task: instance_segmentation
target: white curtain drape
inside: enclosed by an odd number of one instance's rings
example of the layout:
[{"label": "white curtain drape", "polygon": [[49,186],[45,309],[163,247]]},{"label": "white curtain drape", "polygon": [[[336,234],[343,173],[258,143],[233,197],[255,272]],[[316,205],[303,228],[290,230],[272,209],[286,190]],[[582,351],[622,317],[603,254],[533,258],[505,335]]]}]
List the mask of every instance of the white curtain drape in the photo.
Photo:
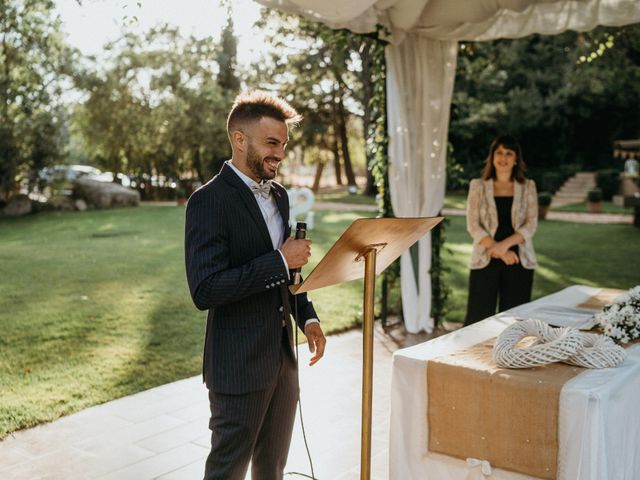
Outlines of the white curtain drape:
[{"label": "white curtain drape", "polygon": [[[389,176],[391,200],[395,215],[399,217],[413,217],[436,216],[442,208],[445,190],[447,138],[450,106],[455,74],[458,42],[433,40],[411,33],[399,45],[391,45],[386,50],[387,70],[387,93],[389,141]],[[405,325],[409,332],[432,331],[433,323],[430,316],[431,302],[431,285],[429,273],[431,262],[431,242],[429,235],[417,243],[417,263],[409,251],[402,255],[401,262],[401,282],[403,310]]]}]

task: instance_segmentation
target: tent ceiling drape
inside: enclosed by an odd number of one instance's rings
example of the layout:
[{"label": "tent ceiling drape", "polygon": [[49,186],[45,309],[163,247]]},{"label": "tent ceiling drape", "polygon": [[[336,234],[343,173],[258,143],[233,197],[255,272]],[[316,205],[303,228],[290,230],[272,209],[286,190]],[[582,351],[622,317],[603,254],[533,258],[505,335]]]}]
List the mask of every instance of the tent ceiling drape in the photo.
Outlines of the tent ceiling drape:
[{"label": "tent ceiling drape", "polygon": [[[391,42],[386,51],[388,71],[387,81],[390,189],[393,208],[398,216],[436,215],[442,207],[445,191],[445,168],[450,104],[455,74],[458,40],[481,41],[503,38],[520,38],[534,33],[555,34],[568,30],[587,31],[599,25],[616,26],[640,22],[640,0],[344,0],[256,0],[263,5],[302,15],[335,28],[346,28],[359,33],[376,31],[376,25],[383,24],[391,33]],[[401,277],[403,310],[406,328],[409,332],[432,331],[433,325],[430,315],[431,298],[430,269],[430,237],[419,242],[417,264],[406,253],[401,259]]]}]

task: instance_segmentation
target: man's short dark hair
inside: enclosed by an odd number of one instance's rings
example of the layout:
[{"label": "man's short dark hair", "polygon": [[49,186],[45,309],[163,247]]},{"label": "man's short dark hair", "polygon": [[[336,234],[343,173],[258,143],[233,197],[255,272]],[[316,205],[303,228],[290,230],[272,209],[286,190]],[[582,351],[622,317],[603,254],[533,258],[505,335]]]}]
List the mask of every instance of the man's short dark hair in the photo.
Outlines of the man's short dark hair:
[{"label": "man's short dark hair", "polygon": [[252,122],[257,122],[263,117],[269,117],[284,122],[287,126],[291,125],[295,125],[303,118],[287,101],[277,96],[267,92],[258,90],[254,90],[241,93],[237,96],[231,109],[227,121],[227,130],[229,135],[234,130],[239,129],[241,125]]}]

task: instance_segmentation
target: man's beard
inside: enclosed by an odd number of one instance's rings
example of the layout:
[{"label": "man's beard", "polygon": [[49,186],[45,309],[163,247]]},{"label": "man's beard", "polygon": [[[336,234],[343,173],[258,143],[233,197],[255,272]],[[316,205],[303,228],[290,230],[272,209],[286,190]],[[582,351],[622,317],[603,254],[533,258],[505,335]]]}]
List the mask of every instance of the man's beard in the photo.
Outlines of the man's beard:
[{"label": "man's beard", "polygon": [[264,166],[264,160],[258,153],[254,148],[252,144],[250,143],[247,150],[247,166],[257,178],[270,180],[275,178],[276,173],[272,173],[266,170]]}]

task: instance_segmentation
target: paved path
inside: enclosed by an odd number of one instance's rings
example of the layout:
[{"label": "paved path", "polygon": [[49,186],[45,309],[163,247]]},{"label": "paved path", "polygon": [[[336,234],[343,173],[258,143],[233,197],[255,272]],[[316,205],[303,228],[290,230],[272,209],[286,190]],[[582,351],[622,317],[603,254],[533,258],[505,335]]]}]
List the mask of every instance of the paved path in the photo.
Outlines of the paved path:
[{"label": "paved path", "polygon": [[[580,212],[571,212],[549,211],[545,220],[561,221],[578,223],[601,224],[633,224],[633,215],[629,214],[592,213]],[[444,208],[443,215],[448,216],[466,216],[466,211],[459,209]]]},{"label": "paved path", "polygon": [[[210,435],[208,429],[209,410],[206,390],[199,375],[90,408],[47,424],[15,433],[0,443],[0,480],[192,480],[202,478],[204,461],[209,450]],[[310,355],[305,344],[300,346],[301,372],[301,394],[305,424],[317,479],[326,480],[359,479],[362,346],[361,331],[355,330],[329,337],[325,359],[312,368],[307,366]],[[391,353],[401,345],[407,345],[424,340],[427,336],[386,335],[376,328],[372,444],[372,470],[374,479],[387,479],[388,466],[388,432]],[[297,418],[286,472],[310,473],[299,422]],[[285,477],[293,479],[305,477],[292,475]]]},{"label": "paved path", "polygon": [[[561,221],[578,223],[601,224],[633,224],[633,214],[596,213],[549,211],[545,220]],[[317,202],[313,205],[315,210],[336,210],[377,212],[377,206],[363,204],[354,204],[334,202]],[[444,208],[442,212],[444,216],[466,216],[466,210],[449,208]]]},{"label": "paved path", "polygon": [[[546,220],[561,221],[579,223],[602,224],[633,224],[633,214],[627,214],[597,213],[550,211],[547,215]],[[314,203],[313,209],[320,211],[332,210],[378,212],[377,206],[369,204],[363,204],[339,202],[329,202],[319,201]],[[466,210],[450,208],[444,208],[442,212],[444,216],[466,216]],[[146,205],[167,206],[175,206],[175,202],[141,202]]]}]

